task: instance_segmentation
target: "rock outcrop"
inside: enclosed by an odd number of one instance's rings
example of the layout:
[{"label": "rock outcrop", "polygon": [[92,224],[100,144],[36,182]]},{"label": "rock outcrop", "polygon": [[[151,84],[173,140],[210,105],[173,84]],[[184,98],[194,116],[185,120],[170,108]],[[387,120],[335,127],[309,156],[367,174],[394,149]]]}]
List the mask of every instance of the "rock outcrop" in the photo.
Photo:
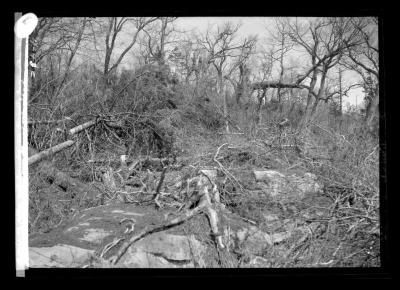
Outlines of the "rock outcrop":
[{"label": "rock outcrop", "polygon": [[301,176],[297,174],[284,174],[278,171],[274,170],[254,170],[253,172],[256,180],[258,184],[261,184],[263,189],[269,194],[274,197],[278,197],[287,195],[296,196],[302,199],[307,194],[311,194],[321,192],[322,188],[320,184],[317,182],[317,178],[314,174],[306,173]]},{"label": "rock outcrop", "polygon": [[[249,258],[241,261],[241,266],[250,267],[268,267],[272,264],[262,256],[275,246],[280,247],[295,234],[300,237],[312,234],[312,229],[284,219],[278,215],[266,211],[263,215],[265,219],[263,229],[230,212],[223,205],[216,187],[218,177],[217,170],[201,170],[196,184],[204,189],[199,190],[199,194],[210,194],[208,203],[213,213],[210,215],[208,207],[204,208],[205,215],[212,225],[208,224],[207,240],[180,228],[168,227],[152,231],[133,241],[113,265],[105,263],[108,258],[116,254],[121,245],[134,236],[150,227],[156,228],[170,220],[171,215],[180,216],[181,212],[173,212],[167,209],[157,209],[152,206],[139,206],[132,203],[116,203],[90,208],[75,214],[72,219],[63,223],[48,233],[35,234],[30,237],[30,267],[109,267],[132,268],[194,268],[211,267],[219,255],[216,251],[223,251],[229,256],[236,258],[242,254]],[[255,183],[262,186],[264,193],[276,198],[289,195],[302,198],[308,194],[317,194],[321,189],[313,174],[295,175],[286,175],[280,172],[271,170],[253,171]],[[223,216],[211,222],[209,216]],[[184,220],[190,229],[192,220]]]}]

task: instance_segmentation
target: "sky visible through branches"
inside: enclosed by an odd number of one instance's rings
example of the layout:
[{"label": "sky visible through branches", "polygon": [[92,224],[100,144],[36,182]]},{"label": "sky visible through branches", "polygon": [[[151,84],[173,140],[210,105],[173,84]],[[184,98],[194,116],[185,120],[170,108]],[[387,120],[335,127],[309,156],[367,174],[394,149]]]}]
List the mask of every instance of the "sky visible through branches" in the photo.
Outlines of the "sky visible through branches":
[{"label": "sky visible through branches", "polygon": [[[238,40],[253,36],[257,36],[257,52],[260,53],[264,52],[271,47],[271,34],[276,33],[274,22],[276,18],[272,17],[179,17],[174,23],[175,29],[179,31],[176,38],[178,40],[184,38],[190,38],[197,34],[204,35],[208,28],[211,32],[216,31],[217,27],[229,22],[234,25],[241,24],[238,33]],[[304,71],[310,67],[310,58],[305,51],[298,48],[292,48],[285,57],[284,65],[286,68],[295,67]],[[345,111],[349,106],[361,108],[363,104],[364,93],[362,88],[358,87],[354,87],[348,92],[343,101]],[[139,49],[139,45],[137,42],[122,61],[118,69],[119,71],[123,69],[133,69],[138,65],[137,61],[137,57]],[[131,38],[130,32],[133,28],[130,23],[127,23],[125,28],[119,37],[116,41],[115,51],[114,55],[119,55],[129,42]],[[90,57],[90,61],[102,65],[102,56],[92,50],[86,50],[87,46],[77,53],[76,63],[77,65]],[[344,82],[349,86],[362,81],[359,76],[355,71],[346,70],[343,75]],[[338,69],[334,68],[327,75],[333,79],[338,77]],[[279,66],[275,65],[272,74],[277,80],[278,74]],[[261,63],[256,57],[252,63],[257,66]],[[305,17],[299,17],[300,22],[310,19]],[[97,44],[101,51],[102,42]],[[170,50],[175,46],[172,42]],[[178,47],[180,42],[176,42]]]}]

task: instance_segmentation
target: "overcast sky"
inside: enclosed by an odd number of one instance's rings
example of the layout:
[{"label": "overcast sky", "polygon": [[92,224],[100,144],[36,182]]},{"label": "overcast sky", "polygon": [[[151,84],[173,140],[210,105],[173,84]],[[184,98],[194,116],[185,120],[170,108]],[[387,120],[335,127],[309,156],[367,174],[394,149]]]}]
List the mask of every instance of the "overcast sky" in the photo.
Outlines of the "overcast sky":
[{"label": "overcast sky", "polygon": [[208,25],[221,25],[226,22],[238,23],[242,23],[240,30],[241,35],[249,35],[256,34],[260,36],[265,35],[265,23],[272,20],[271,18],[263,17],[181,17],[177,19],[176,24],[181,27],[188,29],[197,29],[200,31],[205,31]]}]

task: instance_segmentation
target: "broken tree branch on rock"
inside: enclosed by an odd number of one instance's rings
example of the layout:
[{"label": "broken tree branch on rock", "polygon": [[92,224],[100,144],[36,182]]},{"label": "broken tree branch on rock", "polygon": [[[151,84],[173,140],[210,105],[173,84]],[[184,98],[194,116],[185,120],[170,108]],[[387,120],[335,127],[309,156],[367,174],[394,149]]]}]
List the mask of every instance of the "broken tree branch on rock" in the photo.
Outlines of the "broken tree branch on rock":
[{"label": "broken tree branch on rock", "polygon": [[[198,204],[194,209],[186,211],[185,213],[169,221],[162,225],[144,229],[139,233],[133,236],[122,244],[117,253],[105,262],[115,266],[120,259],[131,245],[137,241],[153,233],[168,229],[180,224],[203,212],[207,215],[211,227],[212,235],[215,239],[218,249],[224,249],[225,247],[222,241],[222,236],[219,230],[218,223],[219,222],[217,210],[215,209],[224,208],[222,204],[219,201],[219,193],[213,177],[216,176],[216,170],[200,170],[200,176],[196,177],[198,192],[197,194]],[[210,195],[210,188],[213,195],[212,199]]]},{"label": "broken tree branch on rock", "polygon": [[108,261],[111,265],[115,265],[120,259],[132,244],[141,239],[151,234],[168,229],[172,227],[180,224],[190,219],[203,211],[204,207],[199,207],[187,212],[179,217],[176,218],[163,225],[158,226],[151,228],[145,228],[139,233],[133,236],[128,240],[122,244],[116,255],[112,256]]}]

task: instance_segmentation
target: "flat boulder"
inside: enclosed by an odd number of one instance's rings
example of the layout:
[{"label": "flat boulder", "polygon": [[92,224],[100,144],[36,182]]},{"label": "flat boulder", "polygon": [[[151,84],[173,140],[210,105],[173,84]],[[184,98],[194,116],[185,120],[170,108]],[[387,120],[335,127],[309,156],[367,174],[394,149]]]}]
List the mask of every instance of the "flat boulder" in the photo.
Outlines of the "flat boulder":
[{"label": "flat boulder", "polygon": [[284,196],[295,196],[301,198],[305,197],[308,194],[312,194],[321,192],[322,186],[318,183],[317,178],[314,174],[310,173],[305,173],[301,175],[297,174],[285,174],[281,172],[274,170],[254,170],[253,173],[256,181],[263,190],[273,197],[278,198]]},{"label": "flat boulder", "polygon": [[115,267],[134,268],[184,268],[205,267],[203,256],[205,252],[205,247],[192,236],[185,236],[168,234],[163,232],[148,236],[132,245],[118,262]]},{"label": "flat boulder", "polygon": [[[75,217],[47,233],[41,233],[30,237],[29,257],[31,267],[66,267],[70,268],[89,267],[110,267],[107,263],[99,260],[98,254],[102,252],[105,246],[122,237],[126,238],[129,233],[135,234],[147,226],[161,224],[164,219],[163,213],[150,208],[146,209],[127,204],[118,204],[97,207],[80,212]],[[205,267],[203,256],[206,248],[192,236],[173,234],[165,231],[151,234],[132,244],[114,267],[143,268],[182,268]],[[110,255],[106,255],[102,257],[108,259]]]},{"label": "flat boulder", "polygon": [[82,267],[92,256],[95,250],[90,250],[70,245],[60,244],[50,247],[29,247],[29,266],[33,268],[49,268],[60,267],[73,268]]},{"label": "flat boulder", "polygon": [[244,248],[248,252],[254,254],[260,253],[273,244],[273,241],[270,235],[260,230],[256,227],[250,226],[252,227],[248,227],[240,229],[236,232],[236,238],[239,244],[239,247]]}]

